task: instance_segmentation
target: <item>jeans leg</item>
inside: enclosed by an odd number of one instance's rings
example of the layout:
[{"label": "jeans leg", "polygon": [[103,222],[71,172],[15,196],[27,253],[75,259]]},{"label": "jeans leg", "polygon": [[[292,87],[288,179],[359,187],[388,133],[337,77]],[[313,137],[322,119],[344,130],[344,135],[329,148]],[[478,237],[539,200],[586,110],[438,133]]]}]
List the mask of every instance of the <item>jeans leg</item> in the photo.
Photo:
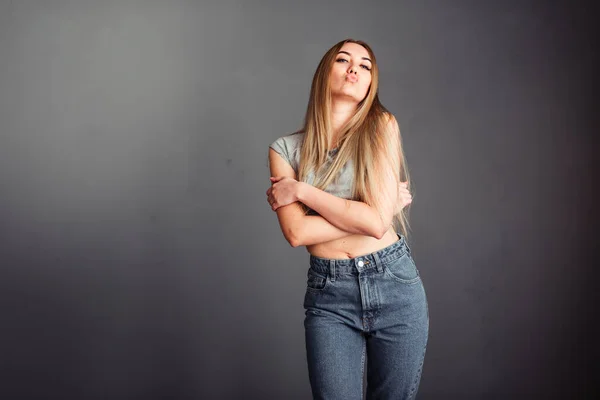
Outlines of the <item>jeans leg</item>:
[{"label": "jeans leg", "polygon": [[367,373],[368,377],[367,396],[368,400],[400,399],[405,400],[414,399],[418,390],[426,348],[427,336],[424,327],[410,327],[398,325],[377,331],[367,337]]},{"label": "jeans leg", "polygon": [[334,315],[322,310],[308,309],[306,313],[305,323],[306,353],[307,357],[309,377],[314,400],[362,400],[363,390],[362,384],[363,380],[365,349],[365,338],[361,331],[344,323]]},{"label": "jeans leg", "polygon": [[418,390],[427,345],[429,328],[429,321],[426,298],[423,286],[420,281],[409,285],[393,282],[389,279],[385,279],[379,282],[382,287],[387,287],[385,292],[381,292],[383,301],[383,312],[376,324],[376,328],[368,334],[366,339],[367,355],[367,400],[379,400],[388,399],[401,400],[414,399]]}]

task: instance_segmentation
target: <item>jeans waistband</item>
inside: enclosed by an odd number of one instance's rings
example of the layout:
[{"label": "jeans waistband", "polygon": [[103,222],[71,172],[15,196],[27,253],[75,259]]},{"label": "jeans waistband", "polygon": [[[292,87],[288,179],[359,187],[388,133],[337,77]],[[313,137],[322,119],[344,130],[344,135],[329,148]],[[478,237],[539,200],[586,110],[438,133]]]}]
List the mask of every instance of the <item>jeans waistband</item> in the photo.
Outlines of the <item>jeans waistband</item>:
[{"label": "jeans waistband", "polygon": [[357,275],[362,271],[368,269],[375,268],[381,273],[384,263],[392,261],[402,256],[406,253],[410,253],[410,249],[404,236],[397,233],[399,240],[388,246],[375,252],[351,258],[343,259],[334,259],[326,258],[310,255],[310,267],[314,270],[323,273],[325,273],[334,278],[339,275]]}]

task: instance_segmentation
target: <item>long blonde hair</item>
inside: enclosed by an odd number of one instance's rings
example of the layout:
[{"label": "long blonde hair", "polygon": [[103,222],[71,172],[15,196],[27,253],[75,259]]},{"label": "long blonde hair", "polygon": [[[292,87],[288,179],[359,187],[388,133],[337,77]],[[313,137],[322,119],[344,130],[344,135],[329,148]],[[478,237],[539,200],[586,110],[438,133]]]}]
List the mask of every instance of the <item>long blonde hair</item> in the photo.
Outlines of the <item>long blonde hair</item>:
[{"label": "long blonde hair", "polygon": [[[319,63],[312,81],[310,96],[303,127],[300,132],[304,132],[299,161],[298,181],[307,182],[308,174],[313,174],[315,178],[312,184],[323,191],[338,174],[343,166],[350,160],[354,160],[354,171],[353,200],[364,202],[377,209],[381,213],[381,194],[387,192],[382,188],[385,174],[392,174],[397,182],[408,181],[408,188],[410,192],[410,179],[403,150],[398,124],[393,116],[380,102],[378,96],[378,82],[379,72],[375,56],[370,46],[363,41],[351,39],[346,39],[336,44],[327,51]],[[358,105],[355,113],[340,131],[337,156],[328,167],[324,168],[328,153],[328,138],[332,135],[331,118],[332,100],[330,86],[330,71],[339,51],[345,43],[357,43],[366,49],[372,62],[370,87],[366,96]],[[397,209],[392,222],[396,230],[400,229],[404,236],[408,236],[409,225],[408,220],[408,209],[410,205],[400,210]],[[397,139],[387,141],[383,131],[392,127],[397,133]],[[397,167],[392,170],[382,168],[382,160],[387,160]],[[303,209],[308,213],[309,208],[302,204]]]}]

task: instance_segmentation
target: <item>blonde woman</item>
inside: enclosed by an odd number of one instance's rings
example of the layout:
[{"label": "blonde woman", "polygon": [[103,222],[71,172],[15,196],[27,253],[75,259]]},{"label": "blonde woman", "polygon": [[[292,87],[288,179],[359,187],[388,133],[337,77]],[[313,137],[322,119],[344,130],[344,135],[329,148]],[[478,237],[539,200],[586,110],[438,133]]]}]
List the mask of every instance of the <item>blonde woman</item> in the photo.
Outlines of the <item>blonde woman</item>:
[{"label": "blonde woman", "polygon": [[342,400],[363,399],[363,364],[367,358],[367,399],[413,399],[418,390],[428,337],[429,320],[426,293],[406,240],[408,225],[405,207],[411,203],[408,174],[398,125],[393,115],[383,107],[378,98],[378,67],[373,51],[365,42],[348,39],[335,44],[323,57],[314,75],[303,130],[281,137],[270,145],[269,158],[272,185],[267,191],[267,200],[277,215],[283,235],[293,247],[306,246],[310,256],[304,307],[305,342],[310,383],[314,399]]}]

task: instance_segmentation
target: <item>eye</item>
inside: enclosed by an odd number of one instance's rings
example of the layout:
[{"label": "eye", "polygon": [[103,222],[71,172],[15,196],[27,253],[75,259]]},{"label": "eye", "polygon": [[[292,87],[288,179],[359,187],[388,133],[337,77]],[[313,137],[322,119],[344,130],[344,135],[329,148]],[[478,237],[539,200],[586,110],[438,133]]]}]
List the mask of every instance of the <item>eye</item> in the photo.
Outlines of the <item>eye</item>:
[{"label": "eye", "polygon": [[368,71],[371,71],[371,67],[370,69],[367,65],[361,65],[361,67],[362,67]]},{"label": "eye", "polygon": [[336,62],[347,62],[347,60],[342,58],[338,59],[337,58]]}]

